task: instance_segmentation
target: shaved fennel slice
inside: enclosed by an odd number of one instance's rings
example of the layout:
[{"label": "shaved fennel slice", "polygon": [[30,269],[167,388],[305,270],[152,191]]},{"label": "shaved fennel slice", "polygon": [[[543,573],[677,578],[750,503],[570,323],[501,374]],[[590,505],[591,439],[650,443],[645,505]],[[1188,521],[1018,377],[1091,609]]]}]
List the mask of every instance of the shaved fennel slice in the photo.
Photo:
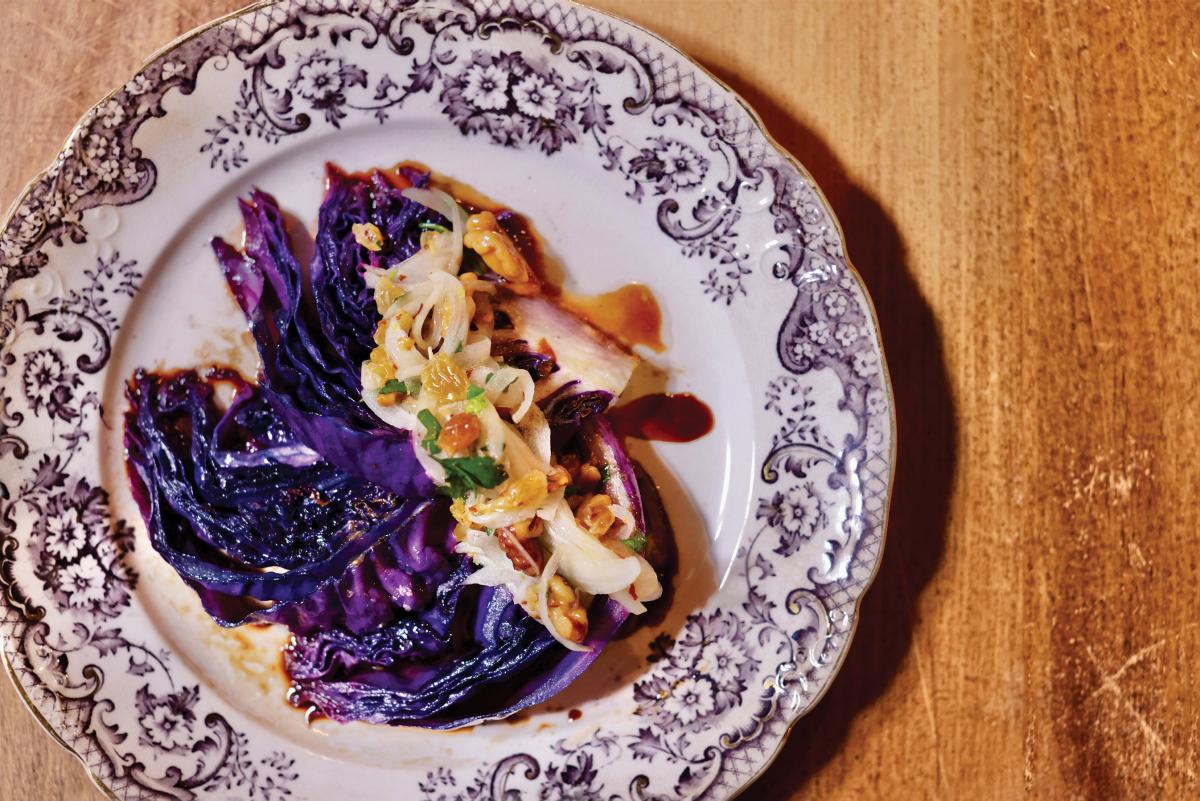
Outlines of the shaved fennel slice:
[{"label": "shaved fennel slice", "polygon": [[626,527],[622,531],[618,532],[620,539],[624,539],[633,534],[637,529],[637,524],[632,512],[625,506],[620,503],[614,502],[609,508],[617,520]]},{"label": "shaved fennel slice", "polygon": [[481,434],[479,440],[482,444],[481,450],[496,460],[500,460],[504,451],[507,425],[499,416],[495,408],[488,405],[477,414],[481,427]]},{"label": "shaved fennel slice", "polygon": [[555,554],[561,556],[561,572],[574,587],[594,595],[608,595],[625,590],[637,580],[642,569],[637,556],[620,557],[596,539],[579,528],[566,501],[558,500],[553,517],[545,522],[545,526]]},{"label": "shaved fennel slice", "polygon": [[495,364],[491,356],[491,343],[489,339],[473,332],[468,334],[462,351],[458,353],[458,363],[465,369],[469,371],[472,382],[478,384],[483,384],[483,379],[476,380],[475,371],[482,367]]},{"label": "shaved fennel slice", "polygon": [[437,350],[453,354],[465,343],[469,329],[468,309],[465,291],[457,279],[445,272],[430,273],[429,280],[437,285],[439,289],[433,322],[434,341],[438,341]]},{"label": "shaved fennel slice", "polygon": [[535,405],[531,405],[528,412],[518,426],[527,444],[536,457],[548,465],[552,461],[551,438],[551,430],[548,422],[540,408]]},{"label": "shaved fennel slice", "polygon": [[647,610],[646,606],[638,600],[634,599],[629,590],[624,590],[620,592],[610,594],[610,598],[618,603],[631,614],[638,615],[644,614]]},{"label": "shaved fennel slice", "polygon": [[465,583],[486,586],[506,586],[518,601],[523,598],[528,589],[536,583],[533,578],[515,569],[495,537],[471,528],[466,539],[455,547],[456,552],[469,555],[479,567],[466,579]]},{"label": "shaved fennel slice", "polygon": [[467,217],[466,213],[452,197],[441,190],[410,187],[403,190],[402,195],[444,216],[452,224],[449,233],[450,240],[447,247],[451,254],[447,269],[452,275],[456,275],[461,267],[463,244]]},{"label": "shaved fennel slice", "polygon": [[491,379],[486,382],[485,389],[489,399],[495,404],[513,409],[512,420],[519,424],[535,400],[535,386],[532,378],[527,371],[508,366],[502,366],[497,369]]},{"label": "shaved fennel slice", "polygon": [[611,339],[578,316],[562,308],[552,300],[540,296],[526,297],[506,294],[495,303],[506,312],[512,320],[517,337],[533,345],[543,341],[553,344],[554,359],[559,369],[537,382],[536,400],[540,401],[571,382],[579,382],[572,394],[585,391],[602,391],[610,393],[614,399],[620,395],[630,380],[639,359],[622,349]]}]

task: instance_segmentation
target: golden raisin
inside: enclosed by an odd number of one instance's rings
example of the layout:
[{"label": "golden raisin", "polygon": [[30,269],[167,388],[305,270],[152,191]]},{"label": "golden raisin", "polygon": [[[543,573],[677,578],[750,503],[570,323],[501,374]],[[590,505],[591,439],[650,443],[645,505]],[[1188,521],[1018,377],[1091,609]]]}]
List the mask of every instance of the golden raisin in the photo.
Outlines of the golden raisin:
[{"label": "golden raisin", "polygon": [[510,511],[524,507],[535,509],[541,506],[548,496],[546,474],[538,470],[532,470],[518,479],[511,479],[505,484],[502,492],[492,501],[479,504],[475,510],[478,516],[498,511]]},{"label": "golden raisin", "polygon": [[478,416],[467,413],[454,414],[443,426],[441,433],[437,441],[438,445],[446,452],[451,455],[455,455],[468,452],[480,435],[481,429]]},{"label": "golden raisin", "polygon": [[465,503],[462,499],[455,499],[450,506],[450,511],[453,517],[460,525],[465,526],[469,525],[469,521]]},{"label": "golden raisin", "polygon": [[379,390],[390,378],[394,377],[394,371],[390,369],[390,366],[381,365],[374,362],[366,362],[362,364],[360,378],[364,390],[369,391]]},{"label": "golden raisin", "polygon": [[466,374],[447,354],[438,354],[422,370],[422,386],[438,404],[448,403],[465,399],[469,384]]}]

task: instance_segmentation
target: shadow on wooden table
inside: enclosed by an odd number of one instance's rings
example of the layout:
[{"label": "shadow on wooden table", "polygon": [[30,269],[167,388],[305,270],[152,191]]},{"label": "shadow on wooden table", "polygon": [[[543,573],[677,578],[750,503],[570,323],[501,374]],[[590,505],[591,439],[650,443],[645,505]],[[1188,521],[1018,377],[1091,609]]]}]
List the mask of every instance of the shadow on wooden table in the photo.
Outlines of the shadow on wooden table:
[{"label": "shadow on wooden table", "polygon": [[759,112],[772,135],[807,167],[828,198],[844,229],[847,252],[866,282],[876,306],[894,387],[898,422],[898,471],[894,486],[887,544],[879,571],[861,606],[857,632],[846,660],[824,699],[797,724],[774,764],[740,798],[746,801],[782,801],[793,798],[843,747],[855,717],[887,690],[912,644],[916,598],[937,570],[944,548],[949,500],[955,464],[955,417],[937,322],[908,271],[904,242],[888,214],[868,192],[851,181],[826,143],[777,105],[768,94],[717,67],[705,66],[737,91]]}]

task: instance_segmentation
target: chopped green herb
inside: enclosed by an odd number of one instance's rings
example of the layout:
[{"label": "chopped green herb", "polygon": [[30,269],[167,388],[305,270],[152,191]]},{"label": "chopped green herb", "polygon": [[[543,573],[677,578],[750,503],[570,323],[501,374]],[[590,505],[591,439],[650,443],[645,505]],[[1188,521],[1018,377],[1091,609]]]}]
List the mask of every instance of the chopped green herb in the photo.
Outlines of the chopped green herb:
[{"label": "chopped green herb", "polygon": [[418,227],[422,230],[428,231],[443,232],[449,231],[446,227],[436,223],[426,221],[419,223]]},{"label": "chopped green herb", "polygon": [[483,389],[472,384],[468,389],[465,407],[467,412],[477,415],[487,407],[489,402]]},{"label": "chopped green herb", "polygon": [[456,354],[462,352],[464,348],[464,343],[460,342],[457,347],[455,351]]},{"label": "chopped green herb", "polygon": [[422,409],[418,414],[418,419],[424,426],[426,430],[425,438],[421,441],[423,446],[431,455],[437,455],[441,450],[437,443],[437,440],[441,433],[442,429],[441,425],[431,411],[427,409]]},{"label": "chopped green herb", "polygon": [[386,394],[407,393],[406,382],[395,379],[388,379],[379,390],[379,394]]},{"label": "chopped green herb", "polygon": [[602,464],[599,469],[600,475],[600,484],[607,484],[610,477],[610,467],[608,463]]},{"label": "chopped green herb", "polygon": [[437,488],[439,492],[456,499],[464,497],[476,487],[489,488],[495,487],[507,477],[506,471],[493,459],[486,456],[469,456],[438,459],[446,470],[447,484]]},{"label": "chopped green herb", "polygon": [[406,393],[411,396],[415,396],[419,394],[422,386],[420,378],[410,378],[405,383],[406,389]]},{"label": "chopped green herb", "polygon": [[495,374],[490,372],[486,375],[485,380],[485,384],[489,383]]},{"label": "chopped green herb", "polygon": [[484,529],[486,533],[490,536],[494,536],[495,535],[495,531],[493,528],[489,527],[485,527]]},{"label": "chopped green herb", "polygon": [[642,553],[645,549],[647,542],[645,534],[639,531],[635,531],[631,536],[623,541],[631,550],[638,553]]}]

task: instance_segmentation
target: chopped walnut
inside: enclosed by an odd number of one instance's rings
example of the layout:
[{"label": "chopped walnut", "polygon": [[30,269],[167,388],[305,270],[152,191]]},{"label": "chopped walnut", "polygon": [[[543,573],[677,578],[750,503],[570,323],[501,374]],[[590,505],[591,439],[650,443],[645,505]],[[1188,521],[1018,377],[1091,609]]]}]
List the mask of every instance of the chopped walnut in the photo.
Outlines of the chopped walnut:
[{"label": "chopped walnut", "polygon": [[464,245],[479,254],[490,269],[509,282],[509,289],[519,294],[536,294],[538,290],[537,283],[528,264],[514,242],[500,227],[494,213],[485,211],[468,217],[464,239]]},{"label": "chopped walnut", "polygon": [[511,526],[503,528],[512,531],[513,535],[522,542],[539,537],[543,532],[543,524],[540,518],[535,517],[515,523]]},{"label": "chopped walnut", "polygon": [[378,252],[382,250],[384,243],[384,238],[382,233],[378,227],[372,223],[357,223],[352,225],[352,233],[357,243],[366,249],[373,252]]},{"label": "chopped walnut", "polygon": [[553,467],[547,478],[547,489],[548,493],[553,493],[564,488],[571,483],[571,477],[568,471],[560,465]]},{"label": "chopped walnut", "polygon": [[588,633],[588,621],[586,609],[581,605],[574,589],[560,575],[554,575],[549,581],[547,595],[547,609],[551,623],[560,636],[573,642],[582,642]]},{"label": "chopped walnut", "polygon": [[606,494],[596,494],[584,500],[576,512],[576,522],[590,534],[598,538],[603,536],[612,526],[615,521],[615,516],[611,509],[612,499]]},{"label": "chopped walnut", "polygon": [[594,465],[589,463],[581,465],[579,472],[579,476],[578,481],[582,489],[589,490],[593,490],[600,484],[601,478],[601,471]]},{"label": "chopped walnut", "polygon": [[545,560],[541,547],[532,539],[522,541],[516,534],[511,527],[504,527],[496,530],[497,541],[515,569],[532,577],[539,576],[544,565]]}]

